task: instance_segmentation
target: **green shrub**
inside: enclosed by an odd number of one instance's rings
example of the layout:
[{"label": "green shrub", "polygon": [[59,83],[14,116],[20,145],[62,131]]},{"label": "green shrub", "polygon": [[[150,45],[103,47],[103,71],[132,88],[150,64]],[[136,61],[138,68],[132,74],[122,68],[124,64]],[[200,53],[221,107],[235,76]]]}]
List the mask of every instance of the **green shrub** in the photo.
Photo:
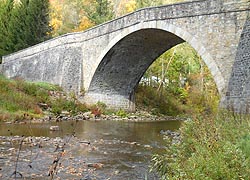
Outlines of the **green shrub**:
[{"label": "green shrub", "polygon": [[123,111],[125,110],[119,109],[115,114],[120,117],[123,118],[128,117],[128,116],[127,112]]},{"label": "green shrub", "polygon": [[105,103],[98,101],[96,105],[99,109],[103,112],[106,110],[107,106]]},{"label": "green shrub", "polygon": [[51,106],[52,110],[51,110],[54,114],[58,115],[63,111],[67,111],[71,113],[73,115],[80,111],[81,111],[85,112],[87,109],[85,105],[83,104],[81,104],[73,100],[67,100],[63,98],[58,98],[60,99],[56,99],[53,101],[52,102]]},{"label": "green shrub", "polygon": [[190,88],[188,92],[185,88],[179,88],[175,89],[174,93],[169,91],[168,92],[169,88],[165,89],[159,90],[153,87],[139,85],[136,90],[136,95],[135,93],[136,101],[136,105],[145,109],[149,111],[153,110],[152,113],[156,115],[159,114],[163,114],[172,116],[181,115],[189,116],[193,114],[216,114],[217,112],[219,101],[219,96],[217,95],[217,91],[206,92],[202,92],[194,88]]}]

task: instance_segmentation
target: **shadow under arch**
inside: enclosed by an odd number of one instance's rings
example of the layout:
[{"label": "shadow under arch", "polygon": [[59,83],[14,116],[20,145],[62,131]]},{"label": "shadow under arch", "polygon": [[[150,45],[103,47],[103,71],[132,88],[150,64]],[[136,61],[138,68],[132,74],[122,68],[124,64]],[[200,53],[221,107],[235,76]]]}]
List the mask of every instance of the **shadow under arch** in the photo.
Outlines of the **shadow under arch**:
[{"label": "shadow under arch", "polygon": [[127,29],[111,40],[108,46],[102,52],[98,59],[99,64],[98,65],[89,86],[87,93],[93,97],[96,97],[95,102],[101,101],[112,107],[119,106],[119,102],[112,103],[108,102],[114,98],[128,99],[129,103],[129,107],[127,109],[131,110],[135,109],[133,100],[134,90],[143,75],[151,64],[163,53],[173,47],[185,41],[191,45],[203,59],[208,67],[216,83],[219,93],[223,91],[225,83],[223,78],[216,64],[211,57],[204,46],[190,34],[182,29],[172,25],[167,25],[158,21],[152,22],[143,22]]}]

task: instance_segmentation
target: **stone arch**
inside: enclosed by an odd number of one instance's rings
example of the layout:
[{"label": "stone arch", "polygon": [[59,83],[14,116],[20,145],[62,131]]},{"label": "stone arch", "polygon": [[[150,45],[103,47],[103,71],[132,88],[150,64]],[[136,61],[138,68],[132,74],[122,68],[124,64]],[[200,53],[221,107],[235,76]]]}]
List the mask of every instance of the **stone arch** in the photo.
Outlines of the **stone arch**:
[{"label": "stone arch", "polygon": [[204,46],[193,35],[182,29],[171,24],[167,24],[163,21],[151,21],[149,22],[143,22],[125,29],[109,42],[108,46],[102,51],[98,58],[95,72],[90,83],[86,96],[87,103],[94,103],[98,101],[102,101],[111,107],[116,107],[132,110],[134,109],[133,98],[133,90],[138,83],[142,76],[151,64],[163,53],[176,45],[186,41],[195,49],[205,62],[210,70],[213,76],[219,92],[221,93],[225,85],[223,77],[216,64]]}]

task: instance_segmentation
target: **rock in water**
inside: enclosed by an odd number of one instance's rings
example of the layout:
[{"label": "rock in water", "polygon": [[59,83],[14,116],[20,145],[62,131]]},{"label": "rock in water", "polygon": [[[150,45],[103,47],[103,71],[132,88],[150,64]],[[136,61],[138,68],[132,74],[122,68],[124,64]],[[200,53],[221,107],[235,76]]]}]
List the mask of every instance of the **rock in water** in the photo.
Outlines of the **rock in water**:
[{"label": "rock in water", "polygon": [[59,126],[50,126],[50,131],[59,131]]}]

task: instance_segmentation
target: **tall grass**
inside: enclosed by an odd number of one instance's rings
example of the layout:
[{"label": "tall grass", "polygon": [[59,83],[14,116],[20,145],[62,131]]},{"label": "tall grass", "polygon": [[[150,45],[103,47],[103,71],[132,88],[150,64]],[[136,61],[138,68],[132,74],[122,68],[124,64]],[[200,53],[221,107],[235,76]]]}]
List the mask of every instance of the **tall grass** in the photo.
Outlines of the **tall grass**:
[{"label": "tall grass", "polygon": [[74,99],[69,100],[65,98],[61,97],[57,98],[52,98],[50,95],[50,91],[62,91],[60,87],[46,83],[36,83],[26,82],[21,79],[10,80],[0,75],[0,121],[7,120],[19,120],[35,118],[39,118],[43,116],[43,110],[39,107],[39,103],[46,103],[54,114],[60,114],[64,110],[70,111],[73,114],[79,111],[86,111],[86,107],[78,102]]},{"label": "tall grass", "polygon": [[139,85],[136,91],[136,104],[137,106],[145,108],[150,111],[154,114],[163,114],[175,116],[179,114],[181,114],[185,113],[185,108],[182,104],[181,102],[171,96],[167,95],[167,93],[166,91],[159,93],[156,88],[149,86],[145,86]]},{"label": "tall grass", "polygon": [[136,90],[136,104],[137,106],[145,108],[155,114],[163,114],[173,116],[182,115],[189,116],[195,114],[214,114],[217,112],[219,99],[218,95],[206,91],[202,92],[193,88],[186,92],[180,92],[176,94],[163,89],[164,90],[159,91],[155,88],[150,86],[143,85],[139,85]]},{"label": "tall grass", "polygon": [[193,120],[185,122],[180,130],[182,137],[182,141],[178,144],[169,145],[164,155],[155,155],[152,160],[153,164],[153,169],[156,169],[159,173],[162,179],[206,179],[214,179],[212,180],[220,179],[224,180],[231,179],[248,179],[250,176],[250,130],[249,132],[250,124],[250,120],[247,116],[243,119],[236,119],[228,112],[224,112],[216,117],[195,117]]}]

